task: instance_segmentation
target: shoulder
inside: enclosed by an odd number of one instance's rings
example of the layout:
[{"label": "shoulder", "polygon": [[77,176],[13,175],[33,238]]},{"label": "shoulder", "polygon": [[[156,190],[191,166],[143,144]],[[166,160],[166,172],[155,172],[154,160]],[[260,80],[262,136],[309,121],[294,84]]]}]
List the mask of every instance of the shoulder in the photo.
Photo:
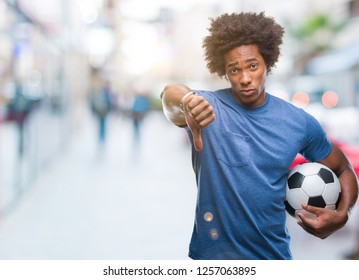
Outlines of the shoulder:
[{"label": "shoulder", "polygon": [[288,101],[273,95],[269,94],[268,95],[270,98],[270,103],[273,109],[274,106],[278,112],[282,114],[288,114],[285,116],[289,117],[292,116],[297,117],[303,119],[312,118],[312,116],[306,111],[304,109],[297,106],[293,104]]},{"label": "shoulder", "polygon": [[268,106],[269,106],[271,110],[269,110],[273,112],[273,111],[286,117],[289,118],[292,116],[294,117],[305,118],[305,117],[308,113],[304,110],[301,108],[296,106],[288,101],[273,95],[267,93],[268,102]]},{"label": "shoulder", "polygon": [[300,112],[304,111],[304,110],[296,106],[288,101],[276,96],[269,93],[266,94],[270,97],[270,102],[278,106],[284,107],[290,110],[292,110]]}]

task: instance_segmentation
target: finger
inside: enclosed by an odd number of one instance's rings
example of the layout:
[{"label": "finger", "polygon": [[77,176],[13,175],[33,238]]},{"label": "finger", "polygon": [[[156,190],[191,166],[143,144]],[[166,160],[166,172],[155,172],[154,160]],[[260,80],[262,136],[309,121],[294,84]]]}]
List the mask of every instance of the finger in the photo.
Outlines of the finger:
[{"label": "finger", "polygon": [[324,239],[328,237],[332,233],[324,233],[317,230],[316,229],[309,226],[306,226],[302,221],[298,221],[297,224],[302,227],[302,229],[309,233],[310,234],[319,238]]},{"label": "finger", "polygon": [[197,151],[201,151],[203,149],[203,145],[200,128],[196,125],[195,121],[192,116],[188,110],[185,110],[185,116],[187,124],[192,134],[194,147]]},{"label": "finger", "polygon": [[198,128],[202,129],[206,127],[215,120],[216,116],[215,116],[213,108],[206,100],[201,97],[195,97],[197,98],[192,98],[188,100],[186,107],[185,107],[190,114],[193,118]]},{"label": "finger", "polygon": [[308,227],[313,227],[317,221],[316,216],[307,212],[308,213],[302,212],[298,213],[297,215],[300,220],[299,223],[301,223],[301,225]]},{"label": "finger", "polygon": [[215,114],[213,113],[213,109],[211,106],[207,106],[202,109],[201,106],[198,106],[189,111],[194,118],[196,123],[199,128],[203,128],[207,127],[210,123],[212,123],[215,118]]},{"label": "finger", "polygon": [[314,230],[309,227],[305,226],[302,221],[298,221],[297,223],[301,228],[302,226],[302,229],[309,233],[313,235],[315,235],[315,234]]},{"label": "finger", "polygon": [[[184,111],[186,121],[189,128],[192,134],[194,147],[196,151],[201,151],[203,148],[203,143],[201,135],[201,129],[198,123],[195,119],[191,111],[192,109],[189,104],[193,98],[192,96],[186,99],[183,105],[184,105],[185,110]],[[197,104],[192,105],[194,108]]]},{"label": "finger", "polygon": [[319,223],[318,217],[313,214],[312,213],[303,211],[297,214],[300,220],[298,222],[299,225],[306,231],[314,235],[318,236],[317,230]]},{"label": "finger", "polygon": [[309,212],[317,216],[320,216],[323,212],[323,208],[311,206],[312,205],[303,204],[301,205],[304,210]]}]

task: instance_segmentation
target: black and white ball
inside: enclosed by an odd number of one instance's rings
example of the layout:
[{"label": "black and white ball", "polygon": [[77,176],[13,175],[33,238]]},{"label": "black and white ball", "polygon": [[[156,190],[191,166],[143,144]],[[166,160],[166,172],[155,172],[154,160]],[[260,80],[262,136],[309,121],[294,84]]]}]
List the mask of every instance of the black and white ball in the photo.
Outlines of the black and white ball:
[{"label": "black and white ball", "polygon": [[335,173],[325,165],[314,162],[309,162],[297,165],[290,171],[286,185],[286,197],[285,206],[288,213],[297,219],[297,213],[302,210],[301,204],[302,203],[318,207],[336,210],[338,204],[341,196],[341,189],[339,181]]}]

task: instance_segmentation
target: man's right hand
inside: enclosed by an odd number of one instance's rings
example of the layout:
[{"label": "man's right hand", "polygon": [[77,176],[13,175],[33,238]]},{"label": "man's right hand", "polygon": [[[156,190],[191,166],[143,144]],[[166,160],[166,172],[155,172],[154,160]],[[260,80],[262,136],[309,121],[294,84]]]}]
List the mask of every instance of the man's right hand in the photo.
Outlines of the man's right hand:
[{"label": "man's right hand", "polygon": [[195,95],[189,95],[183,102],[183,106],[185,118],[187,124],[192,133],[194,146],[197,152],[203,150],[203,144],[201,134],[201,129],[207,127],[210,123],[214,121],[216,116],[215,115],[213,108],[204,97]]}]

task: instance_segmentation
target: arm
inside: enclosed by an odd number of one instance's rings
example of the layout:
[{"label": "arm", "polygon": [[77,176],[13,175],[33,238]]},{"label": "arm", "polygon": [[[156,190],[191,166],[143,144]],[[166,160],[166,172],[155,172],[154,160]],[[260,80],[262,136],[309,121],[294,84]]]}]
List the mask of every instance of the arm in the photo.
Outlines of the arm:
[{"label": "arm", "polygon": [[327,237],[337,230],[344,226],[346,224],[351,209],[355,204],[358,197],[358,183],[357,178],[350,163],[342,151],[334,144],[332,144],[332,149],[329,155],[325,159],[319,162],[329,167],[338,177],[341,187],[341,200],[336,211],[305,205],[303,205],[303,209],[317,215],[317,220],[312,220],[304,215],[298,214],[301,220],[298,223],[303,229],[312,234],[323,239]]},{"label": "arm", "polygon": [[161,97],[163,106],[163,110],[164,114],[168,120],[179,127],[183,127],[187,125],[186,122],[184,113],[180,110],[180,102],[182,97],[192,90],[184,85],[175,85],[167,85],[161,93]]},{"label": "arm", "polygon": [[[203,146],[201,135],[201,129],[206,127],[216,118],[212,107],[205,98],[194,94],[185,96],[191,91],[186,85],[169,85],[164,88],[161,94],[163,109],[166,118],[174,124],[180,127],[188,126],[192,133],[194,146],[197,151],[201,151]],[[182,99],[184,111],[181,110],[180,105]]]}]

